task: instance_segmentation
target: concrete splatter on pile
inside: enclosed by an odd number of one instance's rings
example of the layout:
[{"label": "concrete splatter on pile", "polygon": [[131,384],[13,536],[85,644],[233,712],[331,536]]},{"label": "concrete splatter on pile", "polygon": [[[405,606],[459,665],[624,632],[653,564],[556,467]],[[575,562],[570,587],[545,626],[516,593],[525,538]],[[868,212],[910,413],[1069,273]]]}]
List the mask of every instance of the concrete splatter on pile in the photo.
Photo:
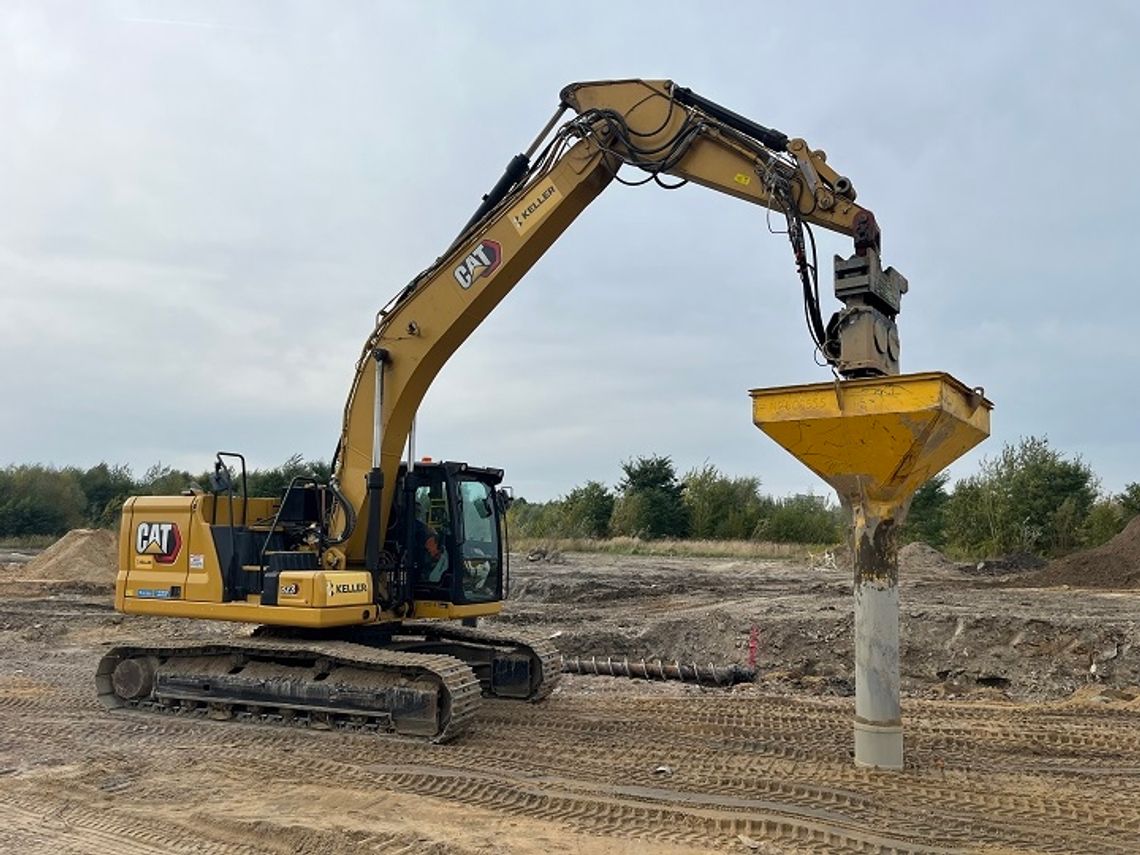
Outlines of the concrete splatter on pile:
[{"label": "concrete splatter on pile", "polygon": [[77,529],[69,532],[22,568],[18,573],[21,578],[29,580],[53,580],[104,585],[113,585],[117,570],[118,556],[116,535],[112,531],[96,529]]},{"label": "concrete splatter on pile", "polygon": [[1033,587],[1045,587],[1063,585],[1094,588],[1140,588],[1140,517],[1136,517],[1115,537],[1103,545],[1055,560],[1042,570],[1025,577],[1020,584]]}]

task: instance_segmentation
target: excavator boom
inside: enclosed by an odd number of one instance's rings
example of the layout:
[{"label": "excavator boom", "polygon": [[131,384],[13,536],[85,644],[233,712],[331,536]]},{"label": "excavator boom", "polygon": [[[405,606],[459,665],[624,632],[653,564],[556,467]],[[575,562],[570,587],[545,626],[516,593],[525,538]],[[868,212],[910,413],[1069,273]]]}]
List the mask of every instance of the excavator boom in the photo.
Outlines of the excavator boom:
[{"label": "excavator boom", "polygon": [[[380,313],[357,364],[334,461],[339,487],[365,524],[350,532],[344,549],[348,563],[373,565],[387,527],[401,457],[419,405],[435,377],[454,352],[576,218],[626,165],[642,171],[643,179],[668,187],[689,181],[769,209],[785,217],[804,289],[812,336],[819,351],[844,375],[897,373],[897,339],[893,319],[906,282],[892,270],[883,271],[878,263],[879,231],[873,213],[857,204],[853,184],[828,165],[825,153],[740,116],[669,81],[624,80],[573,84],[562,90],[560,110],[571,109],[577,114],[559,127],[539,151],[559,113],[527,153],[515,157],[502,178],[449,249],[396,296]],[[806,223],[854,237],[856,255],[842,263],[851,265],[845,311],[826,328],[819,314],[815,267],[803,237]]]}]

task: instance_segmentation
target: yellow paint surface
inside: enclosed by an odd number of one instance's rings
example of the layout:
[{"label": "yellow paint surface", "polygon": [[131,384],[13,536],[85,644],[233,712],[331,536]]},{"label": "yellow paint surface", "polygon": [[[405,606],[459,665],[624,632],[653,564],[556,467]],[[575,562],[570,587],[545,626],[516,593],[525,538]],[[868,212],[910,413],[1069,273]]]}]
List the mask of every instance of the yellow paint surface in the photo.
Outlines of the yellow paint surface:
[{"label": "yellow paint surface", "polygon": [[904,501],[922,484],[989,435],[991,401],[945,373],[922,373],[828,383],[751,390],[754,423],[846,498],[894,505]]}]

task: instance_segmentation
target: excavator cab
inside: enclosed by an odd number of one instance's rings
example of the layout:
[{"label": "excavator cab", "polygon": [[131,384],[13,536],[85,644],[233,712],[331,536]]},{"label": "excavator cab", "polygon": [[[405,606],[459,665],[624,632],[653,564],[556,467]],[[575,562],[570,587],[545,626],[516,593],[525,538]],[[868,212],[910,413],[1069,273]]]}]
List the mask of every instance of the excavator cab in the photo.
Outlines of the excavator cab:
[{"label": "excavator cab", "polygon": [[410,469],[401,466],[399,495],[404,499],[392,517],[387,546],[390,553],[398,555],[414,600],[461,605],[497,602],[504,599],[508,558],[503,548],[506,501],[504,493],[497,488],[503,478],[503,470],[474,467],[456,462],[421,462]]}]

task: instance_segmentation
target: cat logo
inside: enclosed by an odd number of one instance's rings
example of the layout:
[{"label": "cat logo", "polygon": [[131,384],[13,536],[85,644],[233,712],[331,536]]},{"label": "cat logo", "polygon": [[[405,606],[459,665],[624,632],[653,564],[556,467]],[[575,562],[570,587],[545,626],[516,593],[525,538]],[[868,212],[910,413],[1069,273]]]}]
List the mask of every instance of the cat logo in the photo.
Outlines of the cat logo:
[{"label": "cat logo", "polygon": [[140,555],[146,555],[153,556],[155,563],[167,565],[173,564],[177,559],[182,543],[181,535],[176,524],[169,522],[139,522],[136,532],[136,552]]},{"label": "cat logo", "polygon": [[455,279],[464,290],[469,289],[477,279],[491,276],[499,267],[502,257],[502,251],[499,243],[491,240],[484,240],[472,250],[460,264],[456,266],[453,272]]}]

